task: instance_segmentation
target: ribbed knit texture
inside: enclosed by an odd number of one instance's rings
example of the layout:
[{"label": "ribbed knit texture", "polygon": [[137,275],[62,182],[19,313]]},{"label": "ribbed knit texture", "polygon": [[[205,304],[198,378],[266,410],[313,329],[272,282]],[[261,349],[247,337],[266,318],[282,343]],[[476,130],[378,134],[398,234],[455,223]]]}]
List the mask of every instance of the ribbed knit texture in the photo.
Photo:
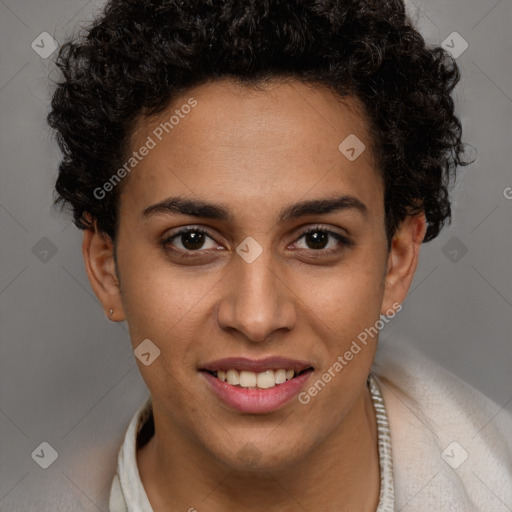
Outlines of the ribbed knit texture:
[{"label": "ribbed knit texture", "polygon": [[379,464],[380,468],[380,494],[378,507],[376,512],[394,512],[394,494],[393,471],[391,442],[389,425],[385,405],[377,381],[371,373],[368,380],[371,394],[376,415],[378,434]]}]

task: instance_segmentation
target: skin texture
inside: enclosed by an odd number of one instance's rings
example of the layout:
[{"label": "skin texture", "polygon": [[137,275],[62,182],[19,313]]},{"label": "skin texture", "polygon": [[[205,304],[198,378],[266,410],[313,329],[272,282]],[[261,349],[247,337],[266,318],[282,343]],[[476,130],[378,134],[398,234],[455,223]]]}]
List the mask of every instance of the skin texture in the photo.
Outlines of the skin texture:
[{"label": "skin texture", "polygon": [[[155,435],[138,454],[139,472],[154,510],[245,511],[345,510],[374,511],[378,503],[379,479],[376,421],[366,381],[378,345],[376,336],[306,406],[294,400],[270,414],[250,415],[231,410],[211,393],[198,369],[207,362],[233,355],[257,359],[273,355],[308,361],[315,369],[304,389],[308,388],[344,354],[362,331],[404,300],[415,272],[426,226],[424,214],[407,217],[396,234],[388,254],[384,223],[384,190],[372,156],[370,132],[356,98],[341,99],[326,88],[308,86],[295,81],[270,83],[258,90],[222,80],[191,89],[156,117],[139,120],[131,142],[138,149],[154,129],[192,96],[198,105],[158,143],[122,183],[119,211],[121,221],[116,242],[117,273],[110,239],[95,229],[84,231],[83,252],[90,283],[106,311],[113,307],[112,321],[127,320],[134,350],[147,337],[160,348],[161,354],[149,367],[136,361],[153,398]],[[162,213],[143,219],[144,209],[171,196],[205,200],[228,207],[233,218],[225,221]],[[367,206],[367,216],[350,209],[277,222],[281,208],[303,201],[343,195],[355,196]],[[187,226],[199,226],[210,234],[188,260],[177,255],[188,250],[180,236],[163,248],[162,241]],[[352,133],[366,144],[366,151],[352,163],[338,149],[339,143]],[[320,251],[303,231],[315,226],[347,237],[353,244],[345,247],[331,234]],[[253,237],[264,250],[256,260],[248,264],[235,250],[247,236]],[[322,248],[336,252],[318,256]]]}]

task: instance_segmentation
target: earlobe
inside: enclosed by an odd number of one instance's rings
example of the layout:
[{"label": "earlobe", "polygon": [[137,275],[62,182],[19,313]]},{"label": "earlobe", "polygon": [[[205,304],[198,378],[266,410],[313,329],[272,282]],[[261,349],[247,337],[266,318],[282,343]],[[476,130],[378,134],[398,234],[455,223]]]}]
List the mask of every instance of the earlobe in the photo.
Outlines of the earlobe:
[{"label": "earlobe", "polygon": [[121,299],[119,283],[117,277],[114,256],[114,244],[108,235],[99,231],[95,220],[94,228],[86,229],[83,236],[82,251],[86,270],[92,288],[95,294],[101,303],[106,314],[109,319],[115,321],[121,321],[125,319]]},{"label": "earlobe", "polygon": [[408,216],[401,224],[392,241],[391,248],[388,259],[388,267],[385,279],[385,288],[383,301],[381,311],[381,315],[392,309],[394,303],[402,304],[406,297],[413,279],[419,259],[420,250],[426,231],[426,219],[423,212],[413,216]]}]

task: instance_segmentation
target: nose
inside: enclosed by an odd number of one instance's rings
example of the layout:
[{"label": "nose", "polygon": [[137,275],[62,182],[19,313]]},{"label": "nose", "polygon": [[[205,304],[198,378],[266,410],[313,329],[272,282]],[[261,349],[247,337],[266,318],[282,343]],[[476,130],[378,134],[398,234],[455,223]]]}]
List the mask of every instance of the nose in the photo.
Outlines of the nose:
[{"label": "nose", "polygon": [[286,277],[273,262],[270,249],[265,249],[257,259],[249,263],[237,254],[234,255],[235,260],[231,263],[235,266],[227,276],[225,289],[217,309],[217,320],[220,327],[225,330],[239,332],[252,342],[262,342],[268,339],[272,334],[281,329],[292,330],[296,322],[295,296],[286,283]]}]

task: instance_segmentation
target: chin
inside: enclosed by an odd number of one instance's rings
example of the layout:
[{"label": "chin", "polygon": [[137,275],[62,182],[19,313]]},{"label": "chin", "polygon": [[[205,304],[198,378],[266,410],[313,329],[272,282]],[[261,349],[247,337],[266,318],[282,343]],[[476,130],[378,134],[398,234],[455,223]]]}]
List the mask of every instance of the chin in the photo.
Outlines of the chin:
[{"label": "chin", "polygon": [[[309,451],[304,444],[304,438],[300,436],[296,437],[288,435],[282,438],[277,436],[271,440],[267,436],[270,434],[266,430],[255,436],[249,434],[240,439],[235,443],[232,439],[223,449],[218,447],[211,452],[215,458],[233,470],[242,471],[269,471],[284,470],[294,465],[304,458]],[[296,441],[301,438],[300,444]]]}]

